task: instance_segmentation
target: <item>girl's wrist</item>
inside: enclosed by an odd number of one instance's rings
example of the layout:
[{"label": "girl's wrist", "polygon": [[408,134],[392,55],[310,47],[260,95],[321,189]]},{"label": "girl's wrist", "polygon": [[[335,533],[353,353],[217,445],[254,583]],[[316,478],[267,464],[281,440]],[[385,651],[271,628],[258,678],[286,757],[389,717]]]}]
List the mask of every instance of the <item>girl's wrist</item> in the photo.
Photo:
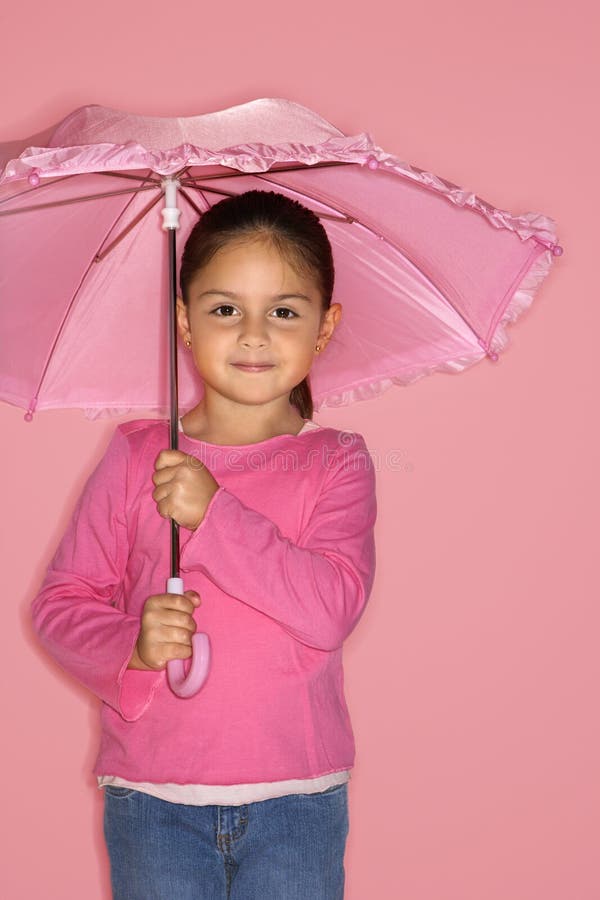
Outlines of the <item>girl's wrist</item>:
[{"label": "girl's wrist", "polygon": [[206,512],[214,495],[219,489],[220,485],[215,481],[214,485],[211,489],[210,493],[207,497],[202,513],[200,517],[188,530],[194,531],[198,528],[205,518]]},{"label": "girl's wrist", "polygon": [[130,669],[142,670],[151,671],[150,667],[145,664],[139,655],[136,642],[133,652],[128,664],[127,668]]}]

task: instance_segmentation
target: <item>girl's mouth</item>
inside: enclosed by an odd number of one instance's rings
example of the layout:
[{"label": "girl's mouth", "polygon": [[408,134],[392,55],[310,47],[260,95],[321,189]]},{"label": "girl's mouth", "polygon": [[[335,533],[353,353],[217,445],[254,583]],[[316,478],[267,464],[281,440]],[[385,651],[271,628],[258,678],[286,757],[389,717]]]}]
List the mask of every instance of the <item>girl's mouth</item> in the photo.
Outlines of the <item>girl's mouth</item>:
[{"label": "girl's mouth", "polygon": [[262,365],[258,364],[256,365],[252,365],[237,363],[232,364],[237,368],[243,371],[252,372],[264,372],[274,367],[271,365]]}]

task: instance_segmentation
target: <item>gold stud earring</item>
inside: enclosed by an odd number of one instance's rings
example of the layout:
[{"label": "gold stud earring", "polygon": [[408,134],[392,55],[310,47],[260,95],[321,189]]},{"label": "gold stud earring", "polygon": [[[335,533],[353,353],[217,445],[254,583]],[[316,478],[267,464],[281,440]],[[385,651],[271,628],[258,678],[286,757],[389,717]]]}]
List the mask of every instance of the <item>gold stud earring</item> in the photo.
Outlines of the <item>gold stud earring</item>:
[{"label": "gold stud earring", "polygon": [[185,341],[185,343],[188,348],[191,347],[191,340],[188,338],[186,338]]},{"label": "gold stud earring", "polygon": [[320,349],[320,345],[317,344],[315,348],[317,352],[319,352],[321,348]]}]

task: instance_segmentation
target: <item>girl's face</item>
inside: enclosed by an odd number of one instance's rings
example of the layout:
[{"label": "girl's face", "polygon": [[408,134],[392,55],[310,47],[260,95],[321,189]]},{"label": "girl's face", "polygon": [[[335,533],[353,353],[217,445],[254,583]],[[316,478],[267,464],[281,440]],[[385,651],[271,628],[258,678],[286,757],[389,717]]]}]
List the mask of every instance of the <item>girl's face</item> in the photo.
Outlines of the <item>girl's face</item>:
[{"label": "girl's face", "polygon": [[[318,284],[314,278],[298,274],[268,239],[253,239],[248,241],[231,243],[216,253],[205,267],[198,272],[190,284],[188,307],[178,298],[177,309],[179,329],[183,338],[190,339],[195,364],[207,391],[214,391],[234,402],[254,405],[288,401],[289,393],[309,372],[316,352],[315,345],[325,346],[341,315],[341,305],[334,304],[324,313]],[[261,366],[253,371],[243,366]]]}]

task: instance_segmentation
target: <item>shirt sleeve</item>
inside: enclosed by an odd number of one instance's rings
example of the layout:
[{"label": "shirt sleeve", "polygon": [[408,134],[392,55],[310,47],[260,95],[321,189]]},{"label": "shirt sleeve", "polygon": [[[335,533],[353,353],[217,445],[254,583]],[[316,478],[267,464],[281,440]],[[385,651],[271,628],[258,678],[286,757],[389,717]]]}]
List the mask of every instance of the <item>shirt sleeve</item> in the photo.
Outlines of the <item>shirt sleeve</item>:
[{"label": "shirt sleeve", "polygon": [[221,485],[211,499],[203,520],[181,549],[180,568],[204,573],[223,591],[274,619],[298,641],[317,649],[330,650],[338,648],[355,627],[368,600],[375,573],[374,525],[376,518],[375,476],[373,463],[361,435],[354,434],[352,446],[340,447],[315,504],[312,514],[297,542],[285,536],[271,519],[247,505]]},{"label": "shirt sleeve", "polygon": [[129,549],[125,514],[129,449],[126,435],[117,427],[103,457],[88,479],[32,605],[33,626],[42,644],[61,667],[113,708],[128,722],[141,717],[165,673],[127,669],[140,629],[140,618],[115,607],[120,597]]}]

